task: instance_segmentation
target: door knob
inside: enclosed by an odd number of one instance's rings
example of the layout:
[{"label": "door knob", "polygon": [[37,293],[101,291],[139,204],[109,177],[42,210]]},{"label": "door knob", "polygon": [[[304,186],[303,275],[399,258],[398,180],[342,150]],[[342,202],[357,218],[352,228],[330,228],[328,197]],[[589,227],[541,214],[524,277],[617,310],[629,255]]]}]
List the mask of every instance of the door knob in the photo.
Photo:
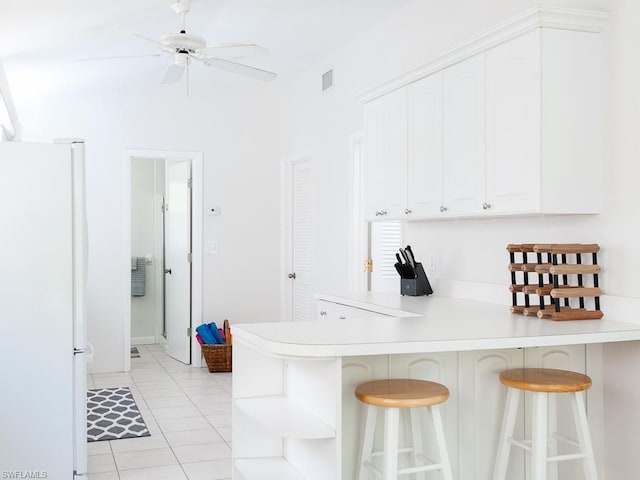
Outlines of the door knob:
[{"label": "door knob", "polygon": [[296,279],[296,274],[295,272],[293,273],[289,273],[288,276],[289,279]]},{"label": "door knob", "polygon": [[167,274],[171,275],[172,273],[172,269],[164,269],[164,273]]}]

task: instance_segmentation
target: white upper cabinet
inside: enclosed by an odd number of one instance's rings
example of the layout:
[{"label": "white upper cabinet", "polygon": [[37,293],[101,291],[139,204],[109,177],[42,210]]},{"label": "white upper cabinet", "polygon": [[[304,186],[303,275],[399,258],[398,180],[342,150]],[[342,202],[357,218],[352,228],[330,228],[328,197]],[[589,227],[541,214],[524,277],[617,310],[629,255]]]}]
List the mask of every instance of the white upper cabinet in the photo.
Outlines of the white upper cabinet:
[{"label": "white upper cabinet", "polygon": [[365,214],[368,219],[420,219],[506,215],[599,213],[601,207],[602,147],[602,61],[600,31],[607,16],[599,12],[537,7],[512,24],[504,24],[418,69],[363,96],[365,107],[366,152],[365,161]]},{"label": "white upper cabinet", "polygon": [[540,201],[541,93],[540,28],[486,52],[486,202],[492,213],[540,212]]},{"label": "white upper cabinet", "polygon": [[382,220],[399,217],[406,207],[407,177],[407,92],[406,88],[401,88],[375,100],[365,105],[365,139],[366,159],[364,168],[365,216]]},{"label": "white upper cabinet", "polygon": [[444,127],[443,146],[443,204],[447,214],[454,215],[481,213],[485,197],[485,72],[484,55],[477,55],[444,70],[443,123]]},{"label": "white upper cabinet", "polygon": [[365,160],[362,166],[363,192],[363,208],[366,217],[370,217],[379,216],[382,209],[383,197],[383,191],[382,187],[383,173],[382,161],[383,157],[383,147],[382,143],[383,137],[382,131],[383,125],[383,114],[384,96],[364,104]]},{"label": "white upper cabinet", "polygon": [[443,95],[442,85],[443,77],[442,71],[408,85],[408,151],[407,208],[404,213],[407,218],[414,216],[420,217],[439,214],[443,205],[442,190],[442,151],[443,119],[442,115]]}]

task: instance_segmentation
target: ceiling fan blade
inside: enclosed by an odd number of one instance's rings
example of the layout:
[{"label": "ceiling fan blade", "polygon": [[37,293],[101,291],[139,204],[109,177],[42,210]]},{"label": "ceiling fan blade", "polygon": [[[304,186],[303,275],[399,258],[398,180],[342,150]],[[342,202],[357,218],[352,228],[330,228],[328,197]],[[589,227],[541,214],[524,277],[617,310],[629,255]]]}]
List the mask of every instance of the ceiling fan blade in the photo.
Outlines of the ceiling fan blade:
[{"label": "ceiling fan blade", "polygon": [[205,65],[240,74],[260,80],[265,81],[269,81],[273,80],[277,77],[276,73],[271,72],[254,67],[214,57],[193,57],[203,62]]},{"label": "ceiling fan blade", "polygon": [[177,83],[182,77],[187,66],[173,63],[168,66],[168,67],[161,81],[162,85],[163,84]]},{"label": "ceiling fan blade", "polygon": [[91,61],[110,60],[125,59],[134,58],[157,57],[161,57],[161,54],[141,54],[139,55],[133,55],[115,56],[93,57],[74,59],[74,61]]},{"label": "ceiling fan blade", "polygon": [[152,44],[161,49],[165,52],[170,53],[174,53],[174,49],[162,43],[152,39],[143,36],[138,34],[133,34],[134,36],[146,41]]},{"label": "ceiling fan blade", "polygon": [[227,44],[222,44],[201,49],[196,52],[204,57],[212,57],[226,59],[238,59],[250,56],[260,56],[269,55],[269,51],[263,47],[253,44],[238,44],[231,43]]}]

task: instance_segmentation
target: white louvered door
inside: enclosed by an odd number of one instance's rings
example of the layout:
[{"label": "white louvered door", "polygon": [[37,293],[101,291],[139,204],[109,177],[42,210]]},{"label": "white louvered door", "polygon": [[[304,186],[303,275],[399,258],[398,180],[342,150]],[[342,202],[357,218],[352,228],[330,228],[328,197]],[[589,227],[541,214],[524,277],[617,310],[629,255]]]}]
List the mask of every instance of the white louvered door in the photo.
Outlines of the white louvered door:
[{"label": "white louvered door", "polygon": [[289,274],[291,282],[292,319],[297,321],[312,320],[312,295],[311,288],[312,246],[311,196],[311,170],[309,160],[292,165],[292,190],[291,233],[292,257],[291,264],[293,268]]},{"label": "white louvered door", "polygon": [[394,266],[397,260],[395,255],[402,246],[402,224],[399,222],[371,222],[371,228],[370,241],[371,257],[373,264],[373,270],[371,274],[370,291],[396,291],[400,292],[400,278]]}]

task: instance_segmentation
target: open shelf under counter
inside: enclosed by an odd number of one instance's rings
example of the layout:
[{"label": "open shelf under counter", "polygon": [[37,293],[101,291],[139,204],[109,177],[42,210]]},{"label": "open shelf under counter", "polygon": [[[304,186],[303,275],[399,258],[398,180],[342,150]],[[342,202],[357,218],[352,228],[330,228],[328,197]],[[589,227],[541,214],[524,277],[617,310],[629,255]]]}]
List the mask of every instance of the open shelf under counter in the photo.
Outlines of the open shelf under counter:
[{"label": "open shelf under counter", "polygon": [[311,439],[324,439],[336,437],[336,429],[319,418],[311,411],[306,409],[294,401],[286,397],[279,396],[270,396],[236,399],[233,404],[244,414],[273,433],[284,438]]},{"label": "open shelf under counter", "polygon": [[283,458],[256,458],[254,459],[236,459],[234,463],[235,467],[246,480],[304,480],[304,477],[299,473]]}]

